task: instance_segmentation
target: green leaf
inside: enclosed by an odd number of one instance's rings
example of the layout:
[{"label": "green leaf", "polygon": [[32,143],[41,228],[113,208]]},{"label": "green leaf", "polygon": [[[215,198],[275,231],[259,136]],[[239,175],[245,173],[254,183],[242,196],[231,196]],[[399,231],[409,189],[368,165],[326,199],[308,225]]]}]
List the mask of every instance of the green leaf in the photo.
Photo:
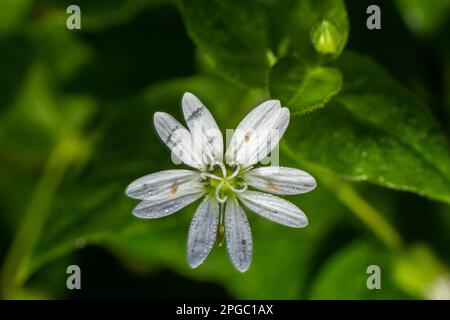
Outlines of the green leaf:
[{"label": "green leaf", "polygon": [[305,116],[292,118],[286,137],[289,147],[300,157],[351,179],[367,181],[396,189],[408,190],[434,199],[450,202],[450,149],[443,133],[429,112],[406,90],[389,75],[386,71],[371,60],[362,56],[350,53],[343,55],[336,65],[343,72],[344,86],[340,94],[325,108]]},{"label": "green leaf", "polygon": [[267,75],[271,62],[267,33],[267,27],[265,16],[265,7],[263,1],[253,0],[244,1],[236,0],[227,1],[215,0],[184,0],[182,10],[183,15],[190,35],[204,56],[208,59],[211,66],[228,77],[250,86],[261,87],[267,84]]},{"label": "green leaf", "polygon": [[270,73],[269,80],[269,87],[271,96],[280,99],[284,105],[290,108],[293,113],[301,114],[324,106],[334,95],[338,93],[342,85],[342,76],[338,69],[310,64],[298,58],[282,58],[275,64]]},{"label": "green leaf", "polygon": [[290,34],[292,45],[296,53],[303,57],[316,57],[317,53],[327,55],[334,57],[338,56],[344,48],[348,38],[349,26],[346,9],[343,0],[325,0],[321,1],[309,0],[299,0],[298,4],[292,13],[292,21]]},{"label": "green leaf", "polygon": [[345,7],[341,1],[329,1],[321,2],[288,0],[283,2],[271,0],[228,1],[212,0],[183,0],[182,11],[189,33],[199,49],[202,59],[208,62],[209,66],[229,78],[251,87],[264,87],[267,83],[267,76],[270,66],[279,58],[287,54],[291,45],[299,55],[307,57],[317,57],[316,50],[328,56],[337,56],[344,48],[348,35],[348,23]]},{"label": "green leaf", "polygon": [[[319,271],[312,284],[310,299],[398,299],[399,297],[406,298],[397,287],[391,276],[391,258],[389,254],[368,244],[359,242],[356,242],[340,250],[325,263]],[[367,268],[372,265],[376,265],[380,267],[380,278],[381,290],[374,289],[369,290],[367,286],[367,280],[373,273],[367,273]]]}]

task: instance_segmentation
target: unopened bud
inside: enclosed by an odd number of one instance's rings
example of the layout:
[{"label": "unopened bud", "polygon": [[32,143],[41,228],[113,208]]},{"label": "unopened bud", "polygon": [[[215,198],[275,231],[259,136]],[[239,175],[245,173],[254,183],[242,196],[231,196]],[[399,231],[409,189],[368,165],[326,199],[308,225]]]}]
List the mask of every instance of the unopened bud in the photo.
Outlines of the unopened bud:
[{"label": "unopened bud", "polygon": [[324,20],[313,28],[311,35],[311,40],[317,52],[324,54],[335,54],[338,50],[341,39],[339,31],[335,25],[330,21]]}]

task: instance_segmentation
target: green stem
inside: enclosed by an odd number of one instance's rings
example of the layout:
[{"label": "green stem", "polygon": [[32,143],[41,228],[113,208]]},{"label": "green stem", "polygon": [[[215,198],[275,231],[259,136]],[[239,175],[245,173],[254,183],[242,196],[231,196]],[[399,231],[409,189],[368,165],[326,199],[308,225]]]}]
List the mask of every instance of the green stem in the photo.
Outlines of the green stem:
[{"label": "green stem", "polygon": [[323,182],[335,192],[338,199],[352,211],[361,221],[365,223],[384,244],[391,249],[396,250],[400,249],[402,246],[402,240],[400,235],[383,215],[369,203],[357,193],[355,189],[341,179],[336,178],[328,175],[319,174],[319,176]]},{"label": "green stem", "polygon": [[25,282],[24,271],[24,267],[31,251],[41,236],[43,228],[50,212],[50,208],[57,190],[68,167],[74,158],[77,147],[77,141],[73,139],[65,139],[56,145],[49,157],[27,208],[8,252],[4,261],[0,276],[2,297],[7,298],[16,296],[20,293],[21,285]]},{"label": "green stem", "polygon": [[[321,182],[334,191],[338,199],[353,213],[390,249],[397,250],[402,247],[402,240],[400,235],[397,231],[382,214],[358,194],[356,190],[349,184],[336,176],[329,173],[325,170],[316,166],[302,162],[302,165],[307,167],[315,176],[319,178]],[[284,143],[280,145],[282,149],[294,162],[299,162],[299,160],[291,149]]]}]

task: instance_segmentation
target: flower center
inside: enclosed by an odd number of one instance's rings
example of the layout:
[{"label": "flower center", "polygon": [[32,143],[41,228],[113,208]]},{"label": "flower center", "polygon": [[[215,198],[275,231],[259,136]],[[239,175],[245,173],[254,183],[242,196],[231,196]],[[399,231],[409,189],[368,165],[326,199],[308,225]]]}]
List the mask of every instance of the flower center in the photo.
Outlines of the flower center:
[{"label": "flower center", "polygon": [[221,163],[217,163],[210,168],[209,172],[203,172],[200,174],[202,178],[206,182],[205,186],[210,189],[211,193],[214,192],[217,201],[222,204],[226,202],[230,193],[240,193],[246,191],[248,186],[244,181],[242,174],[244,172],[239,164],[232,166],[227,166]]}]

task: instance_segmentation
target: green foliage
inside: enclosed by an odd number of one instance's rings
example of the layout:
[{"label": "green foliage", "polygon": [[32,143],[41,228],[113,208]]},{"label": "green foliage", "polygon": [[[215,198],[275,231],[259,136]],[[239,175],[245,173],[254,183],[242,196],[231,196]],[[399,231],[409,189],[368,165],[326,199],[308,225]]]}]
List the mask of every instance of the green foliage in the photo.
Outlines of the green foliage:
[{"label": "green foliage", "polygon": [[270,65],[270,56],[267,33],[268,28],[265,17],[266,14],[263,1],[253,0],[243,2],[236,0],[229,1],[211,0],[184,0],[183,5],[183,13],[189,33],[202,53],[208,60],[211,66],[228,76],[250,86],[264,86],[267,81],[267,75]]},{"label": "green foliage", "polygon": [[[450,189],[450,150],[443,126],[449,123],[442,108],[448,98],[443,79],[448,79],[443,60],[446,56],[431,39],[444,31],[446,2],[396,1],[403,17],[418,34],[428,36],[433,59],[432,74],[438,73],[438,80],[417,76],[418,86],[410,85],[399,68],[391,77],[392,61],[402,63],[403,57],[392,58],[390,67],[382,58],[393,48],[365,48],[354,41],[351,46],[367,54],[356,54],[344,49],[350,32],[345,1],[279,0],[220,1],[216,0],[57,1],[0,1],[0,166],[0,241],[0,294],[7,298],[66,298],[64,266],[79,263],[85,245],[104,248],[127,268],[116,277],[156,278],[167,269],[188,282],[173,289],[172,297],[187,296],[198,283],[213,283],[233,298],[262,299],[304,298],[323,299],[378,299],[434,297],[433,285],[448,275],[448,240]],[[197,202],[169,217],[151,221],[134,218],[130,212],[137,203],[123,194],[128,183],[142,175],[176,167],[170,160],[170,154],[152,128],[153,112],[167,111],[181,121],[180,98],[185,91],[193,92],[206,104],[222,129],[235,128],[248,111],[267,98],[279,98],[292,114],[280,155],[281,165],[301,168],[314,175],[319,186],[312,193],[288,198],[309,217],[309,226],[301,230],[275,225],[247,211],[253,235],[254,258],[249,271],[241,275],[228,264],[225,248],[216,245],[209,259],[197,269],[191,270],[185,262],[186,237]],[[79,4],[82,14],[82,30],[68,31],[65,26],[67,5]],[[374,263],[382,268],[382,291],[366,289],[366,267]],[[418,235],[422,220],[410,228],[403,223],[412,217],[428,220]],[[367,35],[365,26],[351,25],[357,40]],[[158,292],[158,284],[152,282],[143,289]],[[110,268],[101,258],[94,262],[104,269]],[[430,97],[425,107],[415,96]],[[402,243],[426,242],[422,245],[408,247]],[[354,12],[359,10],[353,2],[346,3]],[[420,48],[420,42],[412,38],[412,47]],[[408,193],[394,192],[389,189],[412,191]],[[367,57],[373,54],[378,62]]]},{"label": "green foliage", "polygon": [[367,181],[392,188],[413,191],[435,199],[450,202],[450,149],[442,131],[427,110],[410,94],[380,67],[369,59],[348,52],[335,65],[343,74],[344,85],[341,93],[326,107],[314,113],[292,119],[291,126],[297,129],[288,131],[286,139],[290,148],[297,151],[300,157],[351,179]]},{"label": "green foliage", "polygon": [[342,85],[342,76],[338,69],[330,67],[319,66],[310,64],[298,58],[281,58],[271,70],[269,87],[271,96],[280,99],[283,104],[291,109],[291,113],[298,114],[302,114],[324,106],[334,95],[338,93]]}]

